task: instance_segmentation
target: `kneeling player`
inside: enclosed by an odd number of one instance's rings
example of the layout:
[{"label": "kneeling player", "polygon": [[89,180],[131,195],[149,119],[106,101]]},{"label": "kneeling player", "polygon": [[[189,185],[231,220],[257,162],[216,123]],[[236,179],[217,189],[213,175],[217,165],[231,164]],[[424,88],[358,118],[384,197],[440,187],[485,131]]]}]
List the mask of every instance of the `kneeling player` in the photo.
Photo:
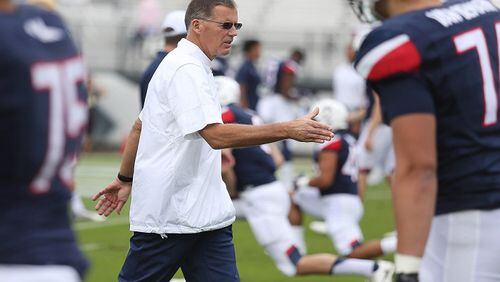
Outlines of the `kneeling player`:
[{"label": "kneeling player", "polygon": [[[243,204],[242,209],[247,220],[257,240],[272,258],[281,272],[288,276],[315,274],[324,274],[328,275],[345,274],[360,275],[371,278],[371,281],[391,281],[393,267],[391,263],[357,259],[340,259],[331,254],[319,254],[303,256],[296,246],[297,242],[294,238],[291,226],[287,217],[290,207],[290,200],[288,192],[284,185],[277,181],[275,175],[275,165],[268,149],[264,145],[237,149],[232,150],[235,161],[234,170],[236,177],[236,186]],[[223,122],[228,123],[259,124],[259,119],[254,112],[241,108],[235,104],[239,99],[239,85],[234,81],[226,77],[216,77],[223,107]]]},{"label": "kneeling player", "polygon": [[371,258],[395,251],[397,241],[395,236],[363,243],[363,236],[359,224],[363,214],[363,206],[358,194],[356,178],[358,169],[356,164],[355,145],[356,141],[354,137],[350,135],[347,122],[348,114],[347,108],[339,102],[332,99],[325,99],[317,103],[314,107],[319,107],[320,112],[316,119],[332,127],[335,132],[335,137],[329,142],[319,145],[314,157],[318,170],[317,175],[311,179],[302,176],[297,182],[298,189],[293,196],[294,202],[303,210],[326,221],[327,233],[333,241],[338,253],[344,256],[360,258]]}]

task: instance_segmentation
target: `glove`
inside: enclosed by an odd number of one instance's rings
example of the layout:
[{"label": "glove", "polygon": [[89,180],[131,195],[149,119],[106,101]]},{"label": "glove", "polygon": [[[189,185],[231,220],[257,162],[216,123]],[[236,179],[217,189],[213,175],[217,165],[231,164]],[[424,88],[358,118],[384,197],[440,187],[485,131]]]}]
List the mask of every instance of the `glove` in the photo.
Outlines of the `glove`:
[{"label": "glove", "polygon": [[294,182],[294,185],[296,189],[300,187],[308,186],[309,184],[310,179],[308,177],[304,176],[299,176],[301,177],[296,178]]}]

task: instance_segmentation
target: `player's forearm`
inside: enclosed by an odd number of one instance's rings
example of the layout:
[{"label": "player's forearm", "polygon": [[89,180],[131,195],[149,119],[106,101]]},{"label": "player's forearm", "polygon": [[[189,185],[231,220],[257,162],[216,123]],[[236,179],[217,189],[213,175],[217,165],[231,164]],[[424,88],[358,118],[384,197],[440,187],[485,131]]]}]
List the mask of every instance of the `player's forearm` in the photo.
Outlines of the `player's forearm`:
[{"label": "player's forearm", "polygon": [[128,137],[123,156],[120,168],[120,174],[128,177],[132,177],[133,175],[135,160],[137,152],[140,136],[142,125],[141,120],[137,119]]},{"label": "player's forearm", "polygon": [[350,123],[354,123],[362,121],[366,115],[366,109],[360,109],[350,113],[348,118],[348,122]]},{"label": "player's forearm", "polygon": [[396,224],[398,235],[398,243],[397,252],[403,254],[419,257],[423,256],[428,234],[430,230],[432,219],[434,215],[437,187],[436,169],[433,167],[415,167],[405,168],[404,167],[396,170],[395,178],[393,188],[393,196]]},{"label": "player's forearm", "polygon": [[289,74],[285,74],[282,79],[280,87],[280,93],[284,95],[286,97],[291,98],[291,90],[294,85],[294,78],[293,76]]},{"label": "player's forearm", "polygon": [[225,183],[229,194],[231,198],[233,198],[237,197],[238,194],[237,189],[237,179],[235,173],[233,169],[229,169],[228,171],[222,173],[222,178],[224,182]]},{"label": "player's forearm", "polygon": [[309,186],[316,187],[320,189],[321,190],[325,190],[329,188],[332,184],[334,180],[335,176],[336,175],[327,175],[329,176],[323,175],[325,176],[321,175],[310,179],[309,184]]},{"label": "player's forearm", "polygon": [[374,96],[375,101],[372,113],[370,118],[370,122],[368,132],[369,135],[372,136],[375,130],[382,122],[382,115],[381,110],[380,101],[377,95],[378,94],[373,94]]},{"label": "player's forearm", "polygon": [[263,144],[270,143],[289,138],[288,129],[288,123],[279,123],[263,125],[258,125],[226,124],[211,124],[199,132],[212,148],[217,149],[254,146]]}]

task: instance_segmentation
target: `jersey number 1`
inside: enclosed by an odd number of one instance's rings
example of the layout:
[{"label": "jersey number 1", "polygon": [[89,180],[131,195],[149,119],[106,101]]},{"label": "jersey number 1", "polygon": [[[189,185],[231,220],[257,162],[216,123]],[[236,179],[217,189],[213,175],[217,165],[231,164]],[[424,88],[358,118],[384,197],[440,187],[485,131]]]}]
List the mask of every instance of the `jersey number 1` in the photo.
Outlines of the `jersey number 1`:
[{"label": "jersey number 1", "polygon": [[[497,124],[498,102],[498,91],[495,83],[495,79],[490,58],[488,46],[483,29],[479,28],[474,29],[461,34],[454,37],[454,41],[457,52],[461,54],[475,49],[478,53],[483,81],[484,112],[483,117],[483,126],[489,126]],[[500,56],[500,22],[495,25],[497,41],[497,45],[499,49],[497,54]]]},{"label": "jersey number 1", "polygon": [[67,138],[78,138],[87,121],[87,110],[86,101],[79,100],[78,95],[78,84],[85,80],[85,69],[81,58],[77,57],[69,60],[54,62],[43,62],[35,64],[31,69],[32,83],[35,90],[45,93],[49,93],[48,140],[44,161],[39,171],[31,183],[31,191],[34,193],[44,193],[48,191],[52,180],[58,171],[61,179],[66,182],[70,182],[71,180],[67,173],[68,169],[74,161],[75,153],[69,154],[65,157],[65,150],[67,143]]}]

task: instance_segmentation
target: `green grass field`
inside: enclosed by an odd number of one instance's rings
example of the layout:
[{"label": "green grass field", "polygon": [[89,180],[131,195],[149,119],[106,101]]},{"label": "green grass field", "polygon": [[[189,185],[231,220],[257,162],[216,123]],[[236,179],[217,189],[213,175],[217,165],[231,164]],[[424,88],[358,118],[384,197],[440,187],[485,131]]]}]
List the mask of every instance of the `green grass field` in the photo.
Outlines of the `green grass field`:
[{"label": "green grass field", "polygon": [[[85,222],[76,222],[74,226],[78,234],[80,245],[92,263],[86,281],[93,282],[116,281],[118,273],[128,250],[128,244],[131,234],[128,229],[128,206],[121,216],[114,214],[103,223]],[[233,227],[235,247],[239,272],[243,282],[320,281],[364,281],[364,279],[355,277],[337,277],[313,276],[294,278],[289,278],[281,274],[275,267],[272,261],[264,252],[255,240],[248,225],[245,221],[236,221]],[[83,156],[77,170],[76,176],[78,192],[85,197],[86,204],[90,209],[94,204],[89,200],[89,196],[104,186],[114,178],[119,166],[120,156],[116,154],[88,154]],[[379,238],[385,233],[393,230],[393,219],[391,209],[390,192],[386,184],[368,188],[365,204],[365,214],[361,224],[366,240]],[[309,253],[334,252],[332,243],[327,237],[315,234],[307,230],[306,239]],[[297,170],[307,174],[311,174],[311,162],[306,159],[298,159],[296,163]],[[307,224],[313,219],[306,218]],[[182,273],[178,273],[176,277],[182,277]]]}]

